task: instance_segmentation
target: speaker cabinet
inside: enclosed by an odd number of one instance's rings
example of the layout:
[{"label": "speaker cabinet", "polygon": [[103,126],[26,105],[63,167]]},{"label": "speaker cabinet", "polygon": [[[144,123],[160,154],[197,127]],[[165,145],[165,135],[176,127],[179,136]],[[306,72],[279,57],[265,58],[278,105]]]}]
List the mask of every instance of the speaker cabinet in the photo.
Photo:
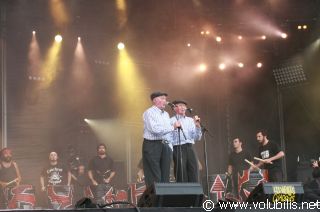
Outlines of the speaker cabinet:
[{"label": "speaker cabinet", "polygon": [[138,202],[138,207],[199,207],[202,205],[202,201],[204,196],[202,186],[198,183],[155,183],[154,185],[145,190],[145,191],[141,197]]}]

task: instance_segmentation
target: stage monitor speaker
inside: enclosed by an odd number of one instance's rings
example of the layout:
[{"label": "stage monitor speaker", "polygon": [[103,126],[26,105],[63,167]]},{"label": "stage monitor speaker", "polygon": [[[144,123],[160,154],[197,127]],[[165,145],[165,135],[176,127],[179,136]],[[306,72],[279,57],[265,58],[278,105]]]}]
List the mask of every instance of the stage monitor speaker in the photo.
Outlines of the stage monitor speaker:
[{"label": "stage monitor speaker", "polygon": [[272,183],[261,183],[257,186],[254,189],[250,194],[247,199],[246,202],[250,203],[257,202],[266,202],[267,200],[271,203],[276,202],[287,202],[285,201],[292,202],[300,203],[303,201],[304,191],[303,186],[301,182],[274,182]]},{"label": "stage monitor speaker", "polygon": [[204,198],[202,186],[198,183],[156,183],[149,188],[145,190],[138,202],[138,207],[198,207],[202,206],[203,196]]}]

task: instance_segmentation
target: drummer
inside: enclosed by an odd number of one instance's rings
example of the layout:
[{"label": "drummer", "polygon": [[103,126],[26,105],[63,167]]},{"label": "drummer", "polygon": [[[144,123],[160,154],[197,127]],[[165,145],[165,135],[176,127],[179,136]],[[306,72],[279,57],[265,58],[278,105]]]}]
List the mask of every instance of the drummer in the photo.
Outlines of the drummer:
[{"label": "drummer", "polygon": [[6,199],[4,195],[4,191],[7,189],[12,188],[20,184],[21,180],[21,177],[19,169],[17,164],[12,158],[12,153],[11,149],[7,148],[3,148],[0,152],[0,187],[1,185],[0,192],[0,208],[6,208],[6,204],[5,206]]},{"label": "drummer", "polygon": [[232,176],[233,189],[233,193],[238,196],[238,173],[242,174],[242,170],[247,170],[251,167],[250,166],[245,160],[249,161],[253,161],[252,155],[247,151],[242,148],[244,141],[239,139],[241,138],[235,138],[232,143],[233,149],[233,151],[229,154],[227,175]]},{"label": "drummer", "polygon": [[11,187],[13,187],[17,185],[21,182],[21,177],[20,172],[18,166],[16,162],[12,160],[12,153],[11,149],[7,148],[5,148],[0,151],[0,184],[2,188]]}]

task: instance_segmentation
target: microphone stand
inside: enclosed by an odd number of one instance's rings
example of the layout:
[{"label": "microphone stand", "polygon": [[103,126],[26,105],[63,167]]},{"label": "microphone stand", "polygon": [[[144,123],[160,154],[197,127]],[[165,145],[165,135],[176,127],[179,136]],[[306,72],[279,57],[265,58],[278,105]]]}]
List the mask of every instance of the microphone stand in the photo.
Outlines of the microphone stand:
[{"label": "microphone stand", "polygon": [[207,154],[208,156],[207,149],[207,144],[206,133],[208,133],[208,135],[212,137],[207,129],[201,124],[201,129],[203,134],[203,138],[204,152],[205,165],[206,175],[205,173],[206,177],[207,194],[209,200],[211,199],[210,194],[209,178],[208,163],[208,159],[206,158],[208,158]]},{"label": "microphone stand", "polygon": [[[178,150],[176,166],[177,166],[176,173],[176,179],[177,177],[176,181],[178,181],[178,171],[179,163],[180,161],[181,182],[185,182],[184,181],[183,166],[182,153],[181,141],[180,132],[181,131],[183,135],[185,140],[186,140],[186,137],[182,127],[180,127],[182,126],[178,127]],[[176,120],[179,121],[178,117],[179,116],[175,115]]]},{"label": "microphone stand", "polygon": [[[207,195],[209,200],[211,199],[210,194],[209,178],[208,165],[207,143],[206,134],[213,138],[213,136],[204,125],[200,122],[201,132],[202,130],[203,136],[204,153],[205,171],[206,179]],[[190,110],[188,110],[191,115],[192,113],[192,111]]]}]

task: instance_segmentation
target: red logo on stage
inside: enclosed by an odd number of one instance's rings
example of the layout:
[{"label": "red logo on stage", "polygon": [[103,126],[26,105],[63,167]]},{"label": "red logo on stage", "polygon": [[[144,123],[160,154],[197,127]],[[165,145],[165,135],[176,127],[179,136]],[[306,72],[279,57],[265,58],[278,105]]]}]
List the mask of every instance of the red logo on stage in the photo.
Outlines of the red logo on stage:
[{"label": "red logo on stage", "polygon": [[8,190],[8,206],[7,204],[8,209],[17,209],[15,208],[24,209],[33,209],[35,205],[36,201],[34,193],[34,189],[32,185],[20,185],[22,186],[17,186]]},{"label": "red logo on stage", "polygon": [[103,198],[105,203],[108,203],[106,204],[111,203],[113,202],[113,187],[109,187],[105,194]]},{"label": "red logo on stage", "polygon": [[73,200],[72,190],[70,186],[66,186],[62,185],[60,186],[48,186],[47,189],[48,197],[53,209],[66,209],[71,206],[72,206],[72,198]]},{"label": "red logo on stage", "polygon": [[223,198],[223,194],[225,191],[225,186],[220,176],[221,175],[217,175],[211,187],[210,192],[211,193],[217,194],[216,195],[216,200],[214,201],[218,201],[218,200]]}]

